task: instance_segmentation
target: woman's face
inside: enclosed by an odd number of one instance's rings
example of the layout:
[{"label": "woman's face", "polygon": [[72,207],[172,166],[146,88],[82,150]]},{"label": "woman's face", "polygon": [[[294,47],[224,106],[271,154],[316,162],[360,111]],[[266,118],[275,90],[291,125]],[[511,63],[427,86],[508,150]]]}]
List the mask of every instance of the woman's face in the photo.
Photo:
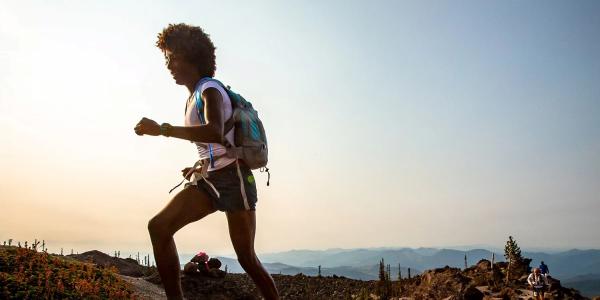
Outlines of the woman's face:
[{"label": "woman's face", "polygon": [[170,50],[166,49],[164,53],[166,61],[166,65],[168,69],[173,77],[176,83],[181,85],[194,84],[199,78],[199,73],[197,67],[189,62],[182,56],[175,54]]}]

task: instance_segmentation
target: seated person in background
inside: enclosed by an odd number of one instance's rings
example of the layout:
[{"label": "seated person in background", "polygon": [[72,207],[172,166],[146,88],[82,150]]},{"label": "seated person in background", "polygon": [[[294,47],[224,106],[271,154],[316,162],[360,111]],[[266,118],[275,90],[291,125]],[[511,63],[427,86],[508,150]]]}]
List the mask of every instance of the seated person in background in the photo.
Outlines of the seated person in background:
[{"label": "seated person in background", "polygon": [[527,281],[533,291],[534,299],[543,300],[544,300],[544,292],[547,285],[548,287],[548,282],[546,276],[542,274],[541,275],[541,270],[539,268],[535,268],[532,273],[528,276]]}]

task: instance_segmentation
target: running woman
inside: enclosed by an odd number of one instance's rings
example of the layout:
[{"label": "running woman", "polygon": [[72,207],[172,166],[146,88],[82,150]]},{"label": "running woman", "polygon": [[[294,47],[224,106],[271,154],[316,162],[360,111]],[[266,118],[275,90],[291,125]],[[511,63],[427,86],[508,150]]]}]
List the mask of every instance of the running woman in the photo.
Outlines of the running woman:
[{"label": "running woman", "polygon": [[182,24],[170,24],[158,36],[157,46],[164,54],[167,68],[173,76],[176,84],[185,86],[190,94],[186,103],[185,126],[172,126],[167,123],[159,124],[153,120],[143,117],[135,127],[135,133],[139,135],[164,136],[191,141],[196,145],[200,158],[203,162],[202,170],[186,168],[182,170],[183,176],[191,180],[183,189],[172,198],[165,208],[149,221],[148,226],[157,267],[168,299],[183,299],[180,276],[180,264],[173,236],[179,229],[217,211],[224,211],[228,222],[230,237],[239,262],[266,299],[279,299],[278,292],[272,278],[262,265],[255,253],[254,244],[256,225],[255,205],[257,200],[256,188],[252,172],[242,160],[225,156],[226,149],[222,144],[224,140],[233,142],[233,129],[224,133],[224,124],[232,115],[232,105],[227,93],[216,81],[210,80],[214,75],[216,68],[215,48],[208,35],[199,27]]}]

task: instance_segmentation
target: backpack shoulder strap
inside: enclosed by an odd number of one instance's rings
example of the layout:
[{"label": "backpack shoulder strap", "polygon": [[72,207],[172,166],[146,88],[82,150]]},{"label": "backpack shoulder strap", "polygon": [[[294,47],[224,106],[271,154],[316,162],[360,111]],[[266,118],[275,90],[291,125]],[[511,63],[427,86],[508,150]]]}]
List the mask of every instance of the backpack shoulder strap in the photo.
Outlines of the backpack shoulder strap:
[{"label": "backpack shoulder strap", "polygon": [[201,85],[207,82],[212,80],[216,81],[216,80],[210,77],[204,77],[200,79],[196,85],[193,96],[195,97],[194,102],[195,100],[195,105],[199,119],[202,121],[200,122],[205,122],[204,117],[202,111],[203,111],[202,92],[200,89]]},{"label": "backpack shoulder strap", "polygon": [[233,146],[225,137],[227,133],[229,133],[234,128],[235,124],[234,118],[237,105],[236,99],[232,95],[233,93],[230,88],[229,86],[225,86],[223,83],[218,80],[213,78],[212,80],[216,82],[226,93],[229,98],[231,107],[232,107],[232,114],[230,118],[224,122],[223,132],[223,136],[222,145],[229,147]]}]

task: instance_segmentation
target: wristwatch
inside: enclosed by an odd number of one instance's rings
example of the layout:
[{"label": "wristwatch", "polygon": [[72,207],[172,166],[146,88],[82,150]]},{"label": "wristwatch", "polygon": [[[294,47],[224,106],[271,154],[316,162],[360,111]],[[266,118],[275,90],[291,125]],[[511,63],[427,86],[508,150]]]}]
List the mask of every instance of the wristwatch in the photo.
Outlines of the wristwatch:
[{"label": "wristwatch", "polygon": [[170,137],[171,135],[172,128],[173,126],[168,123],[162,123],[160,126],[160,134],[167,137]]}]

